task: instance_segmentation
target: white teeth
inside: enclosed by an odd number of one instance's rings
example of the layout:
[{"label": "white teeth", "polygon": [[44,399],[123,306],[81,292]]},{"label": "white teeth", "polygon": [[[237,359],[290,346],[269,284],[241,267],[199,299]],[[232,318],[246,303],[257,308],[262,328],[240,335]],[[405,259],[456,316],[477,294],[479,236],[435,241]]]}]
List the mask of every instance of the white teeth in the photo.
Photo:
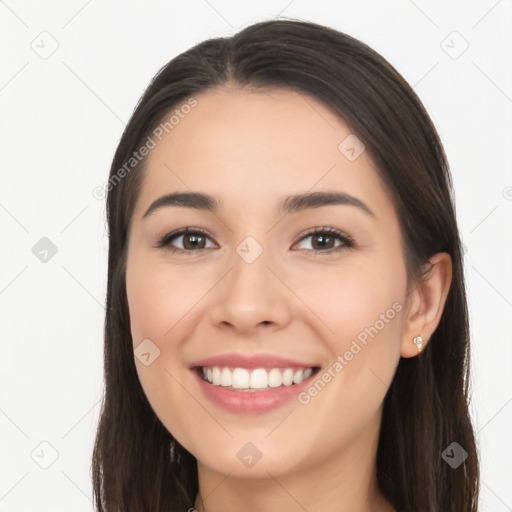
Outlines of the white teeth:
[{"label": "white teeth", "polygon": [[304,380],[304,375],[302,370],[297,370],[294,374],[293,379],[293,381],[296,385]]},{"label": "white teeth", "polygon": [[293,369],[289,368],[287,368],[283,373],[283,385],[288,386],[292,384],[293,382],[293,373],[294,375]]},{"label": "white teeth", "polygon": [[249,370],[242,368],[235,368],[232,374],[232,387],[236,389],[240,389],[249,388]]},{"label": "white teeth", "polygon": [[250,388],[255,389],[263,389],[268,387],[268,376],[266,370],[261,368],[252,371],[250,378]]},{"label": "white teeth", "polygon": [[300,369],[288,368],[284,369],[276,368],[269,369],[261,368],[250,370],[243,368],[236,368],[216,367],[203,367],[202,372],[203,378],[212,384],[235,389],[250,389],[259,390],[284,386],[289,386],[293,384],[298,384],[311,376],[313,372],[313,368],[304,368]]},{"label": "white teeth", "polygon": [[282,385],[282,376],[280,370],[276,368],[272,368],[274,369],[271,369],[268,375],[268,383],[269,387],[278,387]]},{"label": "white teeth", "polygon": [[214,385],[220,385],[221,381],[221,373],[219,368],[218,367],[214,367],[212,371],[212,381]]},{"label": "white teeth", "polygon": [[230,370],[226,368],[223,368],[222,371],[221,376],[221,380],[220,385],[228,387],[232,385],[232,374]]}]

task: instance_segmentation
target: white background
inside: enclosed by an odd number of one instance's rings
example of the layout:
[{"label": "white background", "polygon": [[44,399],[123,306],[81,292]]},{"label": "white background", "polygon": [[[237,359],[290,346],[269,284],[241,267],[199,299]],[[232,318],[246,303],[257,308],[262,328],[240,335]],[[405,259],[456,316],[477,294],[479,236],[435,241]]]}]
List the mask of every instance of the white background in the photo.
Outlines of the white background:
[{"label": "white background", "polygon": [[[458,221],[466,249],[465,264],[473,340],[473,395],[472,410],[482,461],[481,511],[503,512],[512,510],[512,409],[511,358],[512,278],[511,274],[512,220],[512,0],[460,2],[410,0],[382,1],[250,1],[106,2],[81,0],[48,2],[0,0],[0,216],[2,239],[0,258],[1,353],[0,360],[0,512],[93,511],[90,461],[103,383],[102,362],[107,243],[104,201],[93,198],[92,190],[105,182],[119,137],[138,100],[154,74],[172,58],[198,42],[212,37],[230,35],[251,23],[277,16],[298,18],[328,25],[362,40],[388,59],[415,89],[433,119],[447,151],[455,185]],[[58,252],[44,264],[31,251],[42,237],[50,238]],[[39,55],[53,46],[59,46],[47,59]]]}]

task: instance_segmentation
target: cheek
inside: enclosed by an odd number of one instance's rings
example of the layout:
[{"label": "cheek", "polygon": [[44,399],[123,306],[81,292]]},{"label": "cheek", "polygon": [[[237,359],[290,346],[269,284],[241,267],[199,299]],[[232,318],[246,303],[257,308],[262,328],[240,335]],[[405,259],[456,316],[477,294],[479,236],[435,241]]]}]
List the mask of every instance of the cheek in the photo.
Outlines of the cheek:
[{"label": "cheek", "polygon": [[405,292],[405,278],[399,270],[392,276],[377,266],[366,265],[362,266],[348,265],[342,268],[325,270],[321,279],[310,279],[306,287],[301,292],[328,330],[322,329],[325,334],[323,341],[330,353],[331,360],[301,397],[301,403],[315,417],[328,419],[312,432],[313,438],[322,438],[327,446],[332,446],[356,436],[376,415],[392,380],[400,355],[400,341],[403,319]]},{"label": "cheek", "polygon": [[[142,255],[132,254],[127,264],[126,287],[136,368],[141,385],[155,413],[166,427],[182,439],[191,427],[188,415],[171,415],[174,410],[186,410],[190,405],[190,398],[183,390],[186,376],[184,353],[188,334],[192,332],[197,321],[197,312],[202,305],[200,301],[212,286],[211,280],[203,274],[194,276],[190,271],[186,272],[157,261],[147,263]],[[138,350],[139,346],[149,347],[149,352],[159,354],[148,366],[136,354],[147,351]]]},{"label": "cheek", "polygon": [[146,338],[154,338],[163,341],[169,337],[174,337],[175,333],[181,329],[187,324],[187,314],[205,291],[207,287],[204,279],[199,281],[193,279],[185,272],[156,264],[145,266],[137,265],[135,258],[127,268],[127,295],[130,314],[131,328],[134,344],[136,345]]},{"label": "cheek", "polygon": [[[399,358],[406,286],[405,271],[397,267],[392,274],[382,260],[379,264],[351,265],[325,270],[323,275],[312,279],[302,293],[308,290],[308,301],[329,331],[325,330],[324,345],[328,348],[331,358],[326,371],[318,377],[330,391],[322,393],[323,398],[315,401],[315,407],[326,407],[322,414],[332,414],[334,418],[339,416],[341,421],[348,421],[344,416],[347,411],[358,411],[359,421],[375,412],[382,400],[392,380]],[[318,389],[323,389],[323,384],[319,382]],[[316,395],[317,389],[312,389],[312,395]],[[305,396],[305,401],[313,397]]]},{"label": "cheek", "polygon": [[[133,256],[127,266],[126,287],[136,370],[141,385],[154,412],[167,429],[173,432],[183,433],[187,432],[187,417],[182,414],[178,422],[169,414],[169,404],[174,404],[173,409],[185,410],[183,391],[178,383],[182,380],[182,375],[176,372],[176,367],[179,363],[180,345],[167,342],[186,323],[180,320],[187,311],[182,311],[186,302],[183,298],[187,288],[178,280],[182,279],[174,272],[172,281],[173,287],[169,286],[170,277],[157,266],[140,264],[140,258]],[[143,357],[145,352],[151,355],[147,358]]]},{"label": "cheek", "polygon": [[327,329],[330,349],[337,355],[349,349],[352,340],[358,340],[363,344],[374,338],[383,344],[388,340],[395,339],[400,331],[402,318],[400,312],[403,308],[404,294],[406,286],[404,273],[398,270],[392,275],[389,270],[381,271],[380,265],[358,265],[354,264],[324,269],[304,279],[304,274],[301,279],[301,296],[307,297],[307,303]]}]

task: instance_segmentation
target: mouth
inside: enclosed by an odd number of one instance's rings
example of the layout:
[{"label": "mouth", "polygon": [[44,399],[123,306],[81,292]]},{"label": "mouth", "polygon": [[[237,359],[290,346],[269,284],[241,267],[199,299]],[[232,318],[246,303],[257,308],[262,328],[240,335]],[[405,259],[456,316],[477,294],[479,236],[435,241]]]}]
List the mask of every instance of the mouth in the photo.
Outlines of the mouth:
[{"label": "mouth", "polygon": [[296,386],[311,378],[319,372],[320,366],[304,367],[297,367],[251,368],[220,366],[198,366],[193,369],[204,382],[223,389],[232,391],[249,393],[270,391],[277,388],[283,388]]},{"label": "mouth", "polygon": [[199,393],[212,404],[232,414],[256,415],[269,413],[293,402],[311,385],[315,375],[321,371],[322,365],[318,360],[311,364],[314,360],[311,355],[295,359],[268,352],[248,353],[232,352],[217,354],[189,363],[189,369],[194,377]]}]

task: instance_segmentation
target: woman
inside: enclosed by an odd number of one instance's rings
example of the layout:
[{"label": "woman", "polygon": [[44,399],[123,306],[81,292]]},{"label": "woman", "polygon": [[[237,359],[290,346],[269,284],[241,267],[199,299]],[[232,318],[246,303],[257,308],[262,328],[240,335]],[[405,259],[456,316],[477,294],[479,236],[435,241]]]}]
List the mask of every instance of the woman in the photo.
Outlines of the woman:
[{"label": "woman", "polygon": [[469,335],[460,241],[455,217],[448,164],[439,136],[416,94],[387,61],[358,40],[311,22],[281,20],[256,23],[230,38],[210,39],[179,55],[160,70],[140,100],[116,151],[109,179],[107,205],[110,238],[105,333],[105,395],[92,461],[97,510],[114,511],[256,510],[361,511],[477,511],[479,469],[474,434],[468,411]]}]

